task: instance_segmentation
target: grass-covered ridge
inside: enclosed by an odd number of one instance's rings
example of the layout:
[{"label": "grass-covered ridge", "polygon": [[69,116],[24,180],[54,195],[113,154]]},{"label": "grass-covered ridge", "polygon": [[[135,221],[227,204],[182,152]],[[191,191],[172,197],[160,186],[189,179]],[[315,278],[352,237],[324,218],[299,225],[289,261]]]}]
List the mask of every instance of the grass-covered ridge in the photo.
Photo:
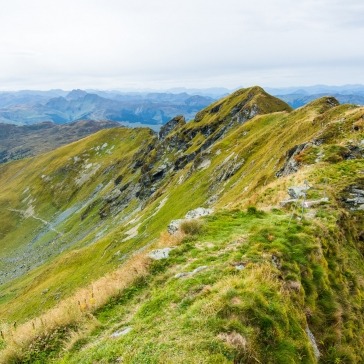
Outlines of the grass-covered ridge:
[{"label": "grass-covered ridge", "polygon": [[[354,190],[363,189],[363,108],[339,104],[333,98],[323,98],[294,111],[256,87],[238,91],[201,112],[195,121],[179,126],[161,139],[146,129],[116,129],[104,131],[40,157],[0,166],[0,212],[4,222],[0,227],[0,268],[4,282],[0,296],[3,358],[31,362],[114,362],[122,358],[127,362],[272,362],[317,362],[310,336],[314,335],[323,362],[360,362],[360,334],[363,328],[362,305],[363,280],[362,213],[348,202]],[[199,206],[214,208],[215,213],[201,222],[181,224],[185,239],[169,236],[166,229],[171,220],[184,217],[187,212]],[[302,209],[303,198],[280,208],[281,201],[288,199],[287,188],[306,184],[311,186],[305,198],[313,203],[312,207]],[[146,256],[150,248],[174,246],[169,259],[154,263]],[[125,329],[129,332],[116,339],[109,336],[113,333]],[[182,278],[174,278],[178,273],[186,273]]]},{"label": "grass-covered ridge", "polygon": [[[321,214],[325,217],[316,221],[292,219],[290,215],[278,210],[263,212],[250,208],[245,212],[239,210],[223,211],[205,219],[202,231],[177,240],[163,235],[158,246],[174,246],[169,259],[153,262],[139,256],[130,262],[134,278],[127,286],[120,284],[120,292],[114,291],[112,298],[97,309],[91,309],[98,299],[100,284],[96,281],[91,291],[77,294],[81,305],[75,308],[75,319],[60,329],[50,331],[22,352],[21,346],[7,359],[24,362],[91,363],[100,361],[111,362],[119,360],[129,363],[159,363],[164,361],[181,363],[284,362],[316,362],[313,345],[307,333],[314,331],[322,362],[362,362],[361,337],[364,322],[360,315],[362,283],[353,277],[363,277],[360,255],[350,240],[342,240],[343,230],[334,224],[338,216],[329,217],[331,227],[323,228],[329,206],[323,206]],[[46,318],[34,322],[36,331],[41,324],[47,325]],[[15,329],[12,339],[17,342]],[[341,247],[344,242],[349,248]],[[124,282],[130,279],[128,274]]]}]

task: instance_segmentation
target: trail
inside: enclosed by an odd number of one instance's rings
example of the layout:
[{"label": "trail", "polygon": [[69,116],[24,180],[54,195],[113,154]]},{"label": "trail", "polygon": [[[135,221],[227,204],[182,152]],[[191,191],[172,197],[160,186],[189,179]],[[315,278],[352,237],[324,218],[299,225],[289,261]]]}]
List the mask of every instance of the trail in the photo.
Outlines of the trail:
[{"label": "trail", "polygon": [[48,226],[49,230],[53,231],[62,236],[63,236],[63,233],[59,231],[52,227],[52,224],[46,220],[43,219],[35,215],[34,214],[30,209],[24,210],[12,209],[8,208],[9,211],[15,212],[20,214],[23,215],[24,218],[28,218],[30,217],[36,220],[41,221],[44,225]]}]

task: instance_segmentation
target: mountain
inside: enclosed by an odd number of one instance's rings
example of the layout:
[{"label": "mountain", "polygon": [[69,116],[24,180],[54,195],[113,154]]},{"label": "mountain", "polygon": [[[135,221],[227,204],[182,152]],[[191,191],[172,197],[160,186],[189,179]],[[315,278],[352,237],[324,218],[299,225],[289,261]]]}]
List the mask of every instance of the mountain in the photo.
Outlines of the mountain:
[{"label": "mountain", "polygon": [[235,91],[200,111],[190,123],[181,115],[175,116],[156,133],[147,128],[116,128],[103,130],[78,141],[41,155],[0,165],[0,271],[1,363],[95,363],[99,362],[148,363],[307,363],[364,362],[362,342],[364,326],[363,300],[364,284],[363,244],[364,208],[364,107],[339,103],[334,97],[323,97],[295,110],[258,86]]},{"label": "mountain", "polygon": [[26,94],[21,98],[18,93],[14,93],[12,101],[8,101],[12,94],[0,94],[0,122],[21,125],[27,125],[47,121],[51,121],[58,124],[62,124],[79,120],[108,120],[121,122],[160,126],[177,114],[182,114],[188,119],[192,119],[197,111],[211,103],[214,99],[207,96],[192,95],[185,93],[174,94],[170,93],[126,94],[107,92],[90,93],[83,90],[73,90],[67,94],[63,92],[32,93]]},{"label": "mountain", "polygon": [[[277,95],[280,99],[288,103],[291,107],[296,108],[303,106],[312,101],[318,98],[327,96],[327,93],[308,95],[305,93],[293,93],[295,94]],[[360,105],[364,105],[364,95],[348,94],[331,94],[341,103],[346,103]]]},{"label": "mountain", "polygon": [[267,90],[277,97],[286,102],[293,108],[297,108],[303,106],[316,99],[327,96],[333,96],[341,103],[346,103],[360,105],[364,105],[364,86],[362,85],[329,86],[325,85],[315,85],[317,86],[301,87],[275,88],[268,88]]},{"label": "mountain", "polygon": [[267,91],[275,95],[301,94],[312,95],[322,94],[331,95],[335,94],[348,95],[357,95],[364,96],[364,85],[357,84],[359,85],[345,85],[339,86],[319,85],[309,86],[289,87],[271,88],[267,88]]},{"label": "mountain", "polygon": [[32,156],[49,151],[63,145],[73,142],[102,129],[121,126],[118,123],[109,121],[97,121],[84,120],[62,125],[58,125],[51,122],[45,122],[33,125],[19,126],[11,124],[0,124],[0,163],[4,163],[10,161]]}]

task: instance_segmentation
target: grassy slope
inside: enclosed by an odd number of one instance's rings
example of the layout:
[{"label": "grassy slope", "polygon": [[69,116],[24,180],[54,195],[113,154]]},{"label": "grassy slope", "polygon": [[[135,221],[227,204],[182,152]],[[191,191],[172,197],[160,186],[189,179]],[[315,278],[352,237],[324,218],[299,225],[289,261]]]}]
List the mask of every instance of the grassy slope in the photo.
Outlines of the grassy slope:
[{"label": "grassy slope", "polygon": [[[291,219],[291,214],[271,213],[264,215],[246,214],[238,212],[217,214],[206,223],[205,231],[195,238],[184,241],[168,262],[152,266],[150,277],[132,290],[135,294],[123,296],[119,300],[100,310],[96,316],[102,327],[86,340],[91,342],[77,357],[73,351],[63,361],[94,362],[98,360],[109,362],[121,356],[128,362],[158,362],[163,359],[172,358],[186,362],[232,362],[233,358],[265,362],[295,362],[299,359],[308,362],[314,362],[312,350],[304,331],[307,320],[318,341],[325,360],[355,362],[360,356],[358,337],[363,322],[355,328],[353,324],[354,317],[360,314],[362,283],[361,257],[355,245],[355,239],[345,235],[345,227],[335,227],[341,213],[335,211],[337,205],[320,208],[318,227],[310,221],[300,223]],[[208,167],[199,169],[197,163],[190,163],[159,189],[157,199],[145,208],[137,237],[121,244],[126,228],[122,225],[90,246],[86,246],[62,255],[51,263],[32,272],[24,279],[20,279],[3,288],[2,309],[9,319],[23,319],[39,313],[39,307],[47,308],[54,304],[54,295],[40,293],[46,289],[66,297],[76,288],[87,283],[120,264],[120,255],[155,240],[173,217],[181,217],[190,209],[203,205],[213,192],[220,197],[217,206],[257,204],[264,206],[275,204],[283,197],[286,186],[306,178],[317,187],[312,193],[323,196],[322,176],[329,178],[332,197],[358,177],[362,160],[347,161],[327,158],[329,152],[336,156],[339,150],[326,145],[347,144],[349,139],[358,144],[364,134],[353,130],[352,124],[360,118],[363,110],[344,105],[322,113],[322,101],[290,113],[279,113],[257,117],[231,130],[224,138],[202,154],[201,159],[209,159],[211,163]],[[306,167],[294,176],[276,180],[274,175],[284,162],[284,153],[295,145],[309,141],[318,136],[324,137],[325,143],[317,148],[325,149],[326,157],[317,169],[317,164]],[[216,180],[228,156],[244,163],[231,178],[219,182]],[[172,275],[180,269],[188,271],[200,265],[209,265],[208,270],[189,280],[175,280]],[[115,341],[108,338],[109,331],[121,324],[133,326],[133,331],[124,338]],[[273,253],[285,260],[283,275],[269,263]],[[238,272],[228,263],[242,261],[248,263],[245,270]],[[302,157],[312,161],[310,153],[316,155],[320,152],[312,145]],[[6,165],[3,174],[9,180],[14,174],[13,165]],[[317,240],[313,231],[320,228],[327,233]],[[299,291],[290,287],[290,282],[300,282]],[[161,320],[159,309],[166,313],[165,323]],[[15,165],[20,172],[26,167],[20,163]],[[207,123],[208,113],[198,124]],[[233,244],[242,235],[244,242]],[[124,357],[126,348],[133,356]],[[345,297],[340,297],[340,292],[346,292]],[[342,247],[343,239],[349,242]],[[158,209],[160,201],[166,202]],[[339,342],[334,337],[339,332]],[[165,280],[167,287],[160,287]],[[160,337],[155,343],[153,337]]]}]

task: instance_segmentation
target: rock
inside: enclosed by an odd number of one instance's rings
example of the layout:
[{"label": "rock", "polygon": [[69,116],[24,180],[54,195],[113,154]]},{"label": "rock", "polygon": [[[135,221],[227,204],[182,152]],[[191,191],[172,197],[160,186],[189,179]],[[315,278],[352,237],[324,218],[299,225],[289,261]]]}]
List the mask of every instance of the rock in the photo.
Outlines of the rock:
[{"label": "rock", "polygon": [[200,207],[198,208],[197,208],[188,212],[185,216],[186,219],[195,219],[200,217],[209,215],[213,213],[213,209],[208,208],[208,209]]},{"label": "rock", "polygon": [[245,268],[243,264],[237,264],[239,265],[235,265],[235,269],[239,271],[243,270]]},{"label": "rock", "polygon": [[305,198],[306,196],[306,192],[311,188],[307,185],[303,186],[293,186],[288,188],[288,192],[289,196],[293,199],[297,199],[303,197]]},{"label": "rock", "polygon": [[175,117],[166,123],[160,130],[159,135],[159,139],[165,139],[168,134],[169,134],[175,129],[182,126],[186,123],[185,118],[181,115]]},{"label": "rock", "polygon": [[122,193],[119,188],[118,190],[117,188],[113,190],[106,196],[104,198],[105,201],[110,203],[111,202],[115,201]]},{"label": "rock", "polygon": [[207,169],[211,164],[211,160],[207,159],[204,159],[197,167],[198,171],[199,170]]},{"label": "rock", "polygon": [[276,173],[276,177],[282,177],[297,172],[300,166],[295,157],[300,153],[307,147],[311,145],[310,143],[302,143],[304,144],[297,145],[290,149],[286,154],[286,161],[283,167]]},{"label": "rock", "polygon": [[271,259],[272,263],[276,268],[280,269],[282,268],[282,264],[281,263],[280,258],[275,255],[272,255]]},{"label": "rock", "polygon": [[302,207],[306,208],[310,208],[314,207],[323,203],[325,203],[329,202],[329,199],[327,197],[316,200],[311,200],[302,202]]},{"label": "rock", "polygon": [[199,272],[204,270],[208,268],[207,266],[201,266],[197,268],[190,272],[182,272],[175,275],[175,278],[191,277],[192,276]]},{"label": "rock", "polygon": [[167,259],[169,256],[169,254],[172,249],[173,248],[161,248],[163,249],[158,249],[153,251],[148,254],[148,256],[154,260],[156,260]]},{"label": "rock", "polygon": [[123,336],[129,333],[132,329],[132,327],[127,327],[121,330],[117,331],[116,331],[109,336],[112,338],[117,338],[121,336]]},{"label": "rock", "polygon": [[308,337],[313,349],[314,354],[317,360],[320,356],[320,353],[314,336],[313,334],[308,327],[306,327],[305,331]]},{"label": "rock", "polygon": [[290,280],[286,282],[286,285],[289,290],[299,292],[301,288],[301,283],[298,281],[292,281]]},{"label": "rock", "polygon": [[208,204],[206,205],[211,205],[215,203],[218,199],[218,195],[214,194],[216,195],[213,195],[210,197],[209,198],[206,203]]},{"label": "rock", "polygon": [[190,211],[185,215],[185,219],[181,219],[173,220],[170,223],[167,228],[168,232],[172,235],[176,233],[179,230],[182,223],[187,220],[196,219],[203,216],[209,215],[213,213],[213,209],[208,209],[200,207]]},{"label": "rock", "polygon": [[280,206],[283,207],[288,206],[292,204],[297,203],[298,199],[287,199],[289,200],[284,200],[280,202]]},{"label": "rock", "polygon": [[186,272],[182,272],[177,274],[173,277],[177,278],[181,278],[189,275],[190,274]]},{"label": "rock", "polygon": [[352,211],[360,211],[364,210],[364,191],[363,186],[364,182],[363,180],[359,180],[359,185],[350,186],[346,189],[345,194],[342,200],[346,206],[346,207]]},{"label": "rock", "polygon": [[180,226],[184,220],[185,219],[179,219],[175,220],[172,220],[168,226],[168,228],[167,229],[169,234],[173,235],[174,234],[179,230]]}]

